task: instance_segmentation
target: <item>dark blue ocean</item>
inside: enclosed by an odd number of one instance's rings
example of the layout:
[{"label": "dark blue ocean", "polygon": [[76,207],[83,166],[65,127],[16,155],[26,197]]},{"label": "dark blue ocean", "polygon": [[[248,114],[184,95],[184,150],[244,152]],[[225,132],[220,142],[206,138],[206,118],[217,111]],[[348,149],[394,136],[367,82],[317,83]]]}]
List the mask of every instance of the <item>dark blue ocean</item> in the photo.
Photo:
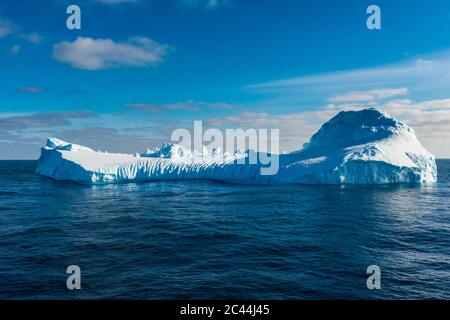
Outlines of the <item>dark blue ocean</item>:
[{"label": "dark blue ocean", "polygon": [[[220,299],[359,299],[411,299],[450,298],[450,160],[442,160],[438,162],[439,183],[429,186],[307,186],[303,185],[275,186],[236,185],[204,181],[86,186],[54,181],[34,174],[36,161],[0,161],[0,299]],[[69,291],[66,287],[66,267],[74,264],[81,267],[81,290]],[[381,290],[368,290],[366,286],[366,267],[377,264],[381,269]]]}]

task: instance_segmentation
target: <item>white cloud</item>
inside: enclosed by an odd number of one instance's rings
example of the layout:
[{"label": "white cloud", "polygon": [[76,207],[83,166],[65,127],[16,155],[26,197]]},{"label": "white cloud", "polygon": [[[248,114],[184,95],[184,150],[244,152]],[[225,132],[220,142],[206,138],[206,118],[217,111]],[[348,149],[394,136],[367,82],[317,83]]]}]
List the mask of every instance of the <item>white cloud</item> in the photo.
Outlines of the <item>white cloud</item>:
[{"label": "white cloud", "polygon": [[[326,97],[335,97],[350,93],[366,93],[374,88],[407,88],[416,94],[421,94],[425,100],[437,96],[441,97],[448,94],[448,83],[450,83],[450,50],[417,58],[410,58],[398,63],[371,68],[350,70],[284,79],[255,84],[247,87],[247,91],[253,94],[270,94],[272,104],[284,104],[297,105],[307,97],[310,101],[314,99],[316,104]],[[370,98],[365,94],[352,97],[361,101]]]},{"label": "white cloud", "polygon": [[149,112],[158,112],[179,110],[190,111],[199,111],[207,109],[229,109],[235,107],[234,105],[228,103],[220,102],[211,102],[201,101],[187,100],[189,101],[182,102],[162,104],[140,103],[130,103],[126,105],[128,107],[138,111]]},{"label": "white cloud", "polygon": [[115,5],[113,4],[130,3],[134,3],[138,1],[136,0],[94,0],[95,2],[99,2],[101,3]]},{"label": "white cloud", "polygon": [[43,37],[39,34],[35,32],[31,32],[33,33],[27,33],[29,34],[23,33],[19,34],[19,37],[29,42],[34,43],[38,43],[42,41]]},{"label": "white cloud", "polygon": [[126,66],[137,67],[157,66],[168,52],[170,47],[165,44],[160,44],[153,40],[145,37],[135,37],[124,43],[119,43],[109,39],[94,39],[86,37],[79,37],[73,42],[66,41],[55,44],[53,50],[53,56],[57,61],[70,64],[72,67],[81,69],[96,70]]},{"label": "white cloud", "polygon": [[226,117],[213,119],[206,121],[206,125],[211,127],[228,128],[280,129],[280,150],[288,152],[301,149],[304,143],[308,141],[312,134],[319,129],[321,124],[328,120],[337,113],[335,110],[321,110],[319,111],[309,111],[294,113],[275,115],[264,112],[250,112],[246,111],[235,115]]},{"label": "white cloud", "polygon": [[[177,0],[180,5],[185,7],[198,8],[209,9],[213,9],[224,6],[231,5],[233,0]],[[137,3],[141,0],[89,0],[93,2],[100,3],[111,5],[115,5],[129,3]]]},{"label": "white cloud", "polygon": [[332,97],[328,99],[329,102],[334,103],[357,102],[363,102],[376,101],[401,95],[408,95],[409,93],[408,89],[403,87],[404,88],[391,88],[379,89],[363,91],[357,91],[343,94]]},{"label": "white cloud", "polygon": [[405,81],[412,80],[420,80],[420,76],[428,78],[436,75],[445,76],[448,78],[450,69],[450,50],[443,59],[434,63],[417,63],[417,60],[407,62],[393,65],[383,66],[375,68],[342,71],[302,77],[278,80],[252,85],[247,88],[257,90],[271,90],[296,89],[307,86],[322,86],[327,87],[332,86],[339,87],[372,86],[380,83]]},{"label": "white cloud", "polygon": [[131,2],[136,2],[136,0],[97,0],[97,1],[109,4],[128,3]]},{"label": "white cloud", "polygon": [[1,38],[14,33],[17,32],[17,26],[12,22],[6,19],[0,17],[0,38]]},{"label": "white cloud", "polygon": [[223,6],[231,5],[231,0],[180,0],[182,4],[183,5],[189,7],[198,7],[206,9],[214,9]]},{"label": "white cloud", "polygon": [[20,88],[17,90],[19,93],[30,94],[36,94],[43,93],[44,91],[44,89],[39,87],[31,86],[27,87],[24,87]]},{"label": "white cloud", "polygon": [[420,58],[416,60],[416,64],[421,66],[434,64],[436,62],[432,60],[422,59],[424,58]]},{"label": "white cloud", "polygon": [[29,42],[36,43],[40,42],[43,38],[41,35],[35,32],[29,33],[25,33],[21,32],[20,28],[13,22],[7,19],[1,18],[0,16],[0,38],[2,38],[10,35],[14,35],[19,38],[23,39]]},{"label": "white cloud", "polygon": [[[185,7],[199,8],[208,9],[214,9],[223,6],[229,5],[233,4],[231,0],[177,0],[179,4]],[[127,3],[137,3],[141,0],[90,0],[93,2],[101,3],[109,5],[115,5]]]}]

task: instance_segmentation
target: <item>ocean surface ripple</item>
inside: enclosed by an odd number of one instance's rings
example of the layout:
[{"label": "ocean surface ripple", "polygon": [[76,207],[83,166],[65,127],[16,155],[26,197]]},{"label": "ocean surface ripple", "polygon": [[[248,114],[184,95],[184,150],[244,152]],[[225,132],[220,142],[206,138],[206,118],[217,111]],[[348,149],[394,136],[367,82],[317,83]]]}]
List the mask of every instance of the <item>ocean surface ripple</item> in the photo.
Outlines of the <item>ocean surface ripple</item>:
[{"label": "ocean surface ripple", "polygon": [[[450,298],[450,160],[438,160],[438,183],[429,186],[397,185],[374,186],[240,185],[203,181],[181,181],[95,186],[84,186],[66,182],[58,182],[35,175],[36,161],[0,161],[0,299],[319,299],[413,299]],[[66,267],[73,264],[81,266],[82,289],[70,291],[66,287]],[[381,290],[368,290],[366,286],[366,267],[377,264],[381,269]]]}]

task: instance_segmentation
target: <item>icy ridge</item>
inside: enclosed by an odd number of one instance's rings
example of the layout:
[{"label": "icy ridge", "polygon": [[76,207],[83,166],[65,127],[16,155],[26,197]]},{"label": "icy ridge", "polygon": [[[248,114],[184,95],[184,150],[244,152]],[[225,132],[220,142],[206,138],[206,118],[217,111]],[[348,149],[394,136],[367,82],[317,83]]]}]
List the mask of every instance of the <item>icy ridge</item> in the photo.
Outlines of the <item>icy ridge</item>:
[{"label": "icy ridge", "polygon": [[218,150],[209,151],[204,149],[202,154],[194,153],[176,144],[165,144],[161,148],[149,149],[143,153],[136,155],[105,153],[50,137],[42,149],[36,173],[58,180],[68,180],[85,184],[96,184],[185,179],[206,179],[237,183],[282,184],[293,183],[316,184],[381,184],[404,183],[434,183],[437,179],[437,170],[434,156],[423,147],[415,135],[414,130],[405,124],[376,109],[367,109],[359,111],[351,111],[341,112],[324,124],[311,138],[303,149],[292,153],[279,155],[279,171],[273,175],[261,175],[261,164],[240,163],[242,159],[248,157],[248,153],[223,154]]}]

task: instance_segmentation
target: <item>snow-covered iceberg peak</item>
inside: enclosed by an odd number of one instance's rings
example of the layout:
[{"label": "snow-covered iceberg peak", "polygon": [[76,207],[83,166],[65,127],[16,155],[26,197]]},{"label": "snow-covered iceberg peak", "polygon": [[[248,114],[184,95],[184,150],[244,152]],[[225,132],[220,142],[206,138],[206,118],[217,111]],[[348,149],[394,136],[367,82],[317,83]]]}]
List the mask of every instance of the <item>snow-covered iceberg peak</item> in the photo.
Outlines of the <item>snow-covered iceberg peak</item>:
[{"label": "snow-covered iceberg peak", "polygon": [[158,158],[168,158],[172,159],[181,158],[188,158],[192,157],[192,156],[191,152],[180,145],[171,143],[166,143],[159,147],[152,149],[146,149],[148,150],[144,153],[139,154],[141,157]]},{"label": "snow-covered iceberg peak", "polygon": [[166,144],[161,147],[137,155],[117,154],[97,152],[89,148],[50,138],[42,149],[36,173],[59,180],[69,180],[80,183],[91,184],[130,182],[142,182],[158,180],[207,179],[238,183],[267,183],[280,184],[293,183],[316,184],[381,184],[404,183],[433,183],[438,179],[434,156],[423,147],[409,126],[376,109],[364,109],[366,110],[341,112],[324,124],[311,138],[302,150],[286,154],[277,155],[278,170],[271,175],[261,175],[262,165],[239,161],[245,156],[238,154],[224,156],[217,150],[201,154],[193,153],[176,144]]},{"label": "snow-covered iceberg peak", "polygon": [[82,146],[66,142],[62,140],[52,137],[47,139],[47,143],[46,144],[43,148],[47,150],[56,150],[77,151],[82,150],[87,151],[93,151],[93,150],[87,147]]},{"label": "snow-covered iceberg peak", "polygon": [[373,108],[360,111],[343,111],[339,113],[329,121],[322,125],[319,131],[312,136],[308,145],[311,148],[341,148],[355,145],[359,145],[389,138],[394,135],[415,136],[414,131],[405,124],[378,110]]}]

